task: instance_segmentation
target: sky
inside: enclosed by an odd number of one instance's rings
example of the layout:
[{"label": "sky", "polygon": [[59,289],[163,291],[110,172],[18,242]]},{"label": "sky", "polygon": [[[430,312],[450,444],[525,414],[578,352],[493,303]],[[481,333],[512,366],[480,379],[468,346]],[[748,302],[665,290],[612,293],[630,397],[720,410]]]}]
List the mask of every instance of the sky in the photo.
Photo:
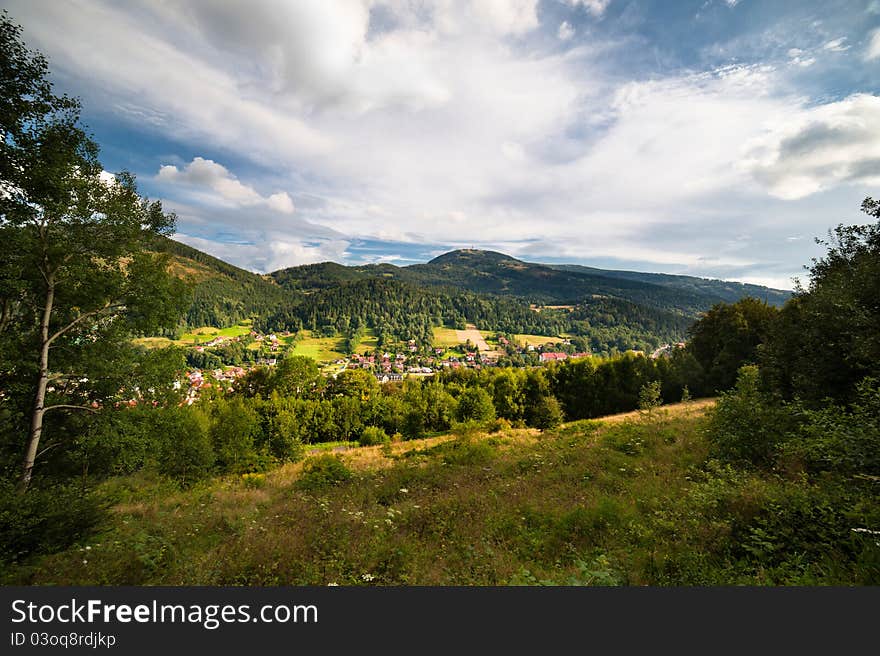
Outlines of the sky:
[{"label": "sky", "polygon": [[868,222],[858,209],[864,197],[880,193],[880,0],[774,2],[769,0],[630,1],[624,0],[191,0],[4,0],[11,19],[22,25],[25,42],[47,55],[56,89],[81,98],[84,121],[100,146],[105,170],[135,173],[140,192],[178,214],[176,239],[250,270],[267,272],[299,264],[332,261],[348,264],[422,262],[454,248],[494,249],[531,262],[566,263],[737,280],[786,288],[823,249],[814,242],[835,225]]}]

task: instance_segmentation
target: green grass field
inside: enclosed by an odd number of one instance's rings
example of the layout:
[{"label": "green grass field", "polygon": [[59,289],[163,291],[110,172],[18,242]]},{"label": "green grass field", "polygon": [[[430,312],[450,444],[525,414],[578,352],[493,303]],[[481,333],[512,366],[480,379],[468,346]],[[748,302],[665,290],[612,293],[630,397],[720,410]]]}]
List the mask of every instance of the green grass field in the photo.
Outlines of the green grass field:
[{"label": "green grass field", "polygon": [[461,343],[458,338],[456,329],[454,329],[443,327],[434,327],[433,330],[434,335],[433,342],[433,346],[440,348],[448,348],[456,346]]},{"label": "green grass field", "polygon": [[[703,427],[705,403],[660,410],[652,421],[633,414],[601,421],[580,421],[543,433],[533,429],[507,429],[495,434],[449,435],[376,447],[354,448],[337,455],[314,456],[255,477],[229,476],[207,480],[181,491],[154,475],[141,474],[108,481],[98,491],[114,504],[100,533],[63,552],[16,565],[0,578],[3,584],[106,585],[357,585],[656,584],[690,563],[690,553],[722,558],[724,526],[707,526],[699,514],[704,487],[694,476],[707,453]],[[321,457],[339,457],[350,474],[343,482],[302,473]],[[757,482],[746,490],[754,495],[763,493]]]},{"label": "green grass field", "polygon": [[220,329],[213,327],[203,327],[195,329],[188,333],[183,334],[177,343],[183,345],[187,345],[207,342],[219,336],[226,337],[237,337],[248,334],[251,329],[251,322],[247,321],[234,326]]},{"label": "green grass field", "polygon": [[310,331],[302,331],[301,336],[294,343],[294,347],[290,354],[309,357],[319,362],[329,362],[347,356],[342,350],[343,346],[343,340],[338,337],[314,337]]},{"label": "green grass field", "polygon": [[372,329],[367,329],[365,335],[358,344],[355,350],[356,353],[362,353],[365,351],[374,351],[378,346],[378,338]]},{"label": "green grass field", "polygon": [[537,347],[549,343],[555,343],[561,341],[561,337],[556,337],[537,335],[521,334],[514,335],[515,340],[525,345],[531,345]]}]

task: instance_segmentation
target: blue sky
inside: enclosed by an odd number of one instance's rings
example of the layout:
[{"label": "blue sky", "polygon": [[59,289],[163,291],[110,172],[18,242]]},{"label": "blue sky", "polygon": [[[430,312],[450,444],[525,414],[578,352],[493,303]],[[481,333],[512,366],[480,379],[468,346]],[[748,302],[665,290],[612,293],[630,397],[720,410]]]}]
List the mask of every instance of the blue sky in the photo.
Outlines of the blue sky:
[{"label": "blue sky", "polygon": [[47,54],[57,87],[82,99],[84,119],[101,146],[105,169],[133,171],[142,192],[178,213],[178,239],[246,268],[262,272],[314,261],[411,263],[460,247],[488,248],[537,262],[563,262],[724,278],[786,287],[820,251],[812,240],[836,224],[862,222],[858,208],[864,196],[880,194],[880,0],[838,2],[551,0],[254,0],[244,3],[201,0],[66,0],[7,0],[6,6],[30,45]]}]

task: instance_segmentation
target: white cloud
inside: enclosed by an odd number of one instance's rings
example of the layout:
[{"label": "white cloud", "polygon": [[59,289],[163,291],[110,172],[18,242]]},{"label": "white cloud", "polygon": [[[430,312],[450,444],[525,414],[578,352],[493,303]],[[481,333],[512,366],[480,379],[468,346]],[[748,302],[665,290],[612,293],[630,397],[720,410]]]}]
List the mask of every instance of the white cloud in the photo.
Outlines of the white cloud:
[{"label": "white cloud", "polygon": [[226,167],[211,160],[196,156],[192,161],[181,169],[174,165],[161,165],[156,178],[160,182],[188,186],[199,192],[209,190],[221,199],[236,206],[264,205],[278,212],[289,214],[294,212],[294,206],[292,200],[286,192],[277,192],[267,197],[261,196],[253,187],[241,183]]},{"label": "white cloud", "polygon": [[557,35],[560,40],[566,41],[570,39],[574,36],[575,32],[574,28],[567,21],[563,21],[560,25],[558,30]]},{"label": "white cloud", "polygon": [[841,37],[828,42],[823,45],[822,48],[827,51],[834,52],[842,52],[847,50],[851,47],[844,44],[847,39],[846,37]]},{"label": "white cloud", "polygon": [[868,46],[865,51],[863,57],[865,61],[871,61],[880,58],[880,28],[874,30],[870,33]]},{"label": "white cloud", "polygon": [[[804,207],[787,215],[777,203],[868,178],[854,169],[875,141],[849,146],[859,156],[849,164],[829,146],[830,164],[798,162],[783,146],[800,133],[799,120],[825,121],[808,99],[792,93],[783,76],[814,63],[816,50],[789,49],[789,67],[736,66],[700,74],[654,74],[627,82],[622,71],[605,68],[623,45],[596,36],[561,53],[543,37],[566,39],[575,29],[570,23],[539,22],[538,1],[438,0],[253,0],[247,3],[83,0],[9,0],[30,44],[50,54],[52,68],[89,107],[104,108],[115,120],[178,144],[185,162],[198,152],[229,153],[238,176],[217,162],[201,158],[161,169],[155,180],[172,198],[182,231],[216,254],[264,271],[295,263],[343,258],[350,238],[498,246],[525,255],[540,247],[573,259],[605,256],[701,270],[706,252],[718,253],[717,267],[759,267],[717,236],[727,224],[757,225],[780,216],[782,235],[823,233],[827,211],[816,232],[803,225]],[[210,241],[213,235],[246,232],[245,220],[265,226],[266,233],[248,234],[242,245]],[[604,16],[610,0],[566,0],[596,17]],[[689,229],[663,241],[683,215],[689,217]],[[244,163],[269,172],[271,181],[258,179]],[[848,47],[838,38],[828,50]]]},{"label": "white cloud", "polygon": [[748,142],[745,157],[742,163],[774,196],[785,199],[796,199],[842,184],[880,185],[880,97],[866,94],[856,94],[840,101],[801,109],[766,127],[764,133]]},{"label": "white cloud", "polygon": [[585,8],[591,14],[596,17],[601,17],[611,2],[611,0],[567,0],[570,5],[574,7],[581,6]]},{"label": "white cloud", "polygon": [[312,242],[306,242],[284,235],[265,236],[257,242],[220,242],[182,233],[177,233],[175,239],[200,250],[206,251],[226,261],[246,269],[258,272],[274,271],[293,266],[329,261],[341,261],[347,256],[348,240],[328,240]]}]

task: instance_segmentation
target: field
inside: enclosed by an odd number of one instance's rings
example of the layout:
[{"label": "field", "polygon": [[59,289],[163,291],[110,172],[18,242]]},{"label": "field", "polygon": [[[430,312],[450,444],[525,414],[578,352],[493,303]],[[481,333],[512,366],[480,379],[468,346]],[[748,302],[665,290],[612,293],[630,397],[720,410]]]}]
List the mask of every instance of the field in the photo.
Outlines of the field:
[{"label": "field", "polygon": [[180,336],[180,340],[173,340],[163,337],[147,337],[134,339],[134,343],[151,348],[160,348],[173,345],[180,346],[192,346],[207,342],[219,336],[226,337],[236,337],[246,335],[251,331],[251,321],[245,321],[238,325],[221,329],[209,326],[197,328]]},{"label": "field", "polygon": [[309,357],[319,362],[327,362],[346,357],[346,354],[342,351],[343,345],[343,339],[336,337],[322,337],[312,336],[311,331],[302,331],[302,335],[294,341],[294,347],[290,354]]},{"label": "field", "polygon": [[538,335],[522,334],[516,334],[514,337],[516,341],[526,345],[530,345],[536,347],[538,347],[548,343],[555,343],[561,341],[561,337],[555,337]]},{"label": "field", "polygon": [[188,333],[183,334],[177,343],[183,345],[200,344],[211,340],[219,336],[226,337],[237,337],[245,335],[249,333],[251,329],[251,322],[247,321],[235,326],[220,329],[215,327],[203,327],[195,329]]},{"label": "field", "polygon": [[338,454],[318,456],[262,474],[211,479],[185,490],[146,475],[110,480],[99,491],[114,504],[102,532],[85,543],[19,566],[1,578],[4,584],[315,585],[352,585],[657,584],[695,553],[709,553],[723,534],[723,528],[704,525],[697,512],[703,488],[696,473],[707,454],[703,414],[710,401],[661,408],[651,419],[635,413],[603,420],[575,422],[545,433],[532,429],[504,429],[493,434],[469,433],[348,450]]},{"label": "field", "polygon": [[366,330],[365,335],[358,344],[355,350],[356,353],[362,353],[365,351],[374,351],[378,346],[378,339],[373,330],[370,328]]},{"label": "field", "polygon": [[440,348],[449,348],[457,346],[461,343],[458,337],[458,332],[454,329],[443,327],[434,327],[434,333],[433,346]]}]

